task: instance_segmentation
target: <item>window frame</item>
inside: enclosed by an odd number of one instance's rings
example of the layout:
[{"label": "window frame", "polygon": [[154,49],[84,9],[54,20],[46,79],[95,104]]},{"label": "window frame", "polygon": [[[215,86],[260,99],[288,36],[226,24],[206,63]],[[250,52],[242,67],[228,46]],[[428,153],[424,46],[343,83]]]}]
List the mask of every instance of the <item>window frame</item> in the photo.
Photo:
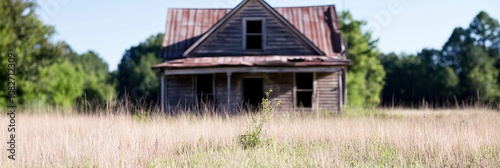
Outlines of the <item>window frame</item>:
[{"label": "window frame", "polygon": [[[293,106],[294,108],[309,109],[316,109],[316,102],[317,100],[315,99],[316,93],[316,73],[314,72],[300,72],[302,73],[295,72],[297,73],[293,73],[293,100],[294,98]],[[298,86],[297,78],[297,74],[311,74],[312,76],[312,88],[310,89],[299,89]],[[310,107],[304,106],[300,106],[298,95],[298,93],[306,93],[309,92],[311,93],[311,105]]]},{"label": "window frame", "polygon": [[[262,51],[266,49],[266,33],[266,22],[265,18],[261,17],[244,17],[242,20],[242,46],[243,50],[248,51]],[[262,48],[260,49],[248,49],[247,46],[247,36],[249,35],[260,35],[262,36],[261,41],[262,39],[261,45],[262,43]],[[247,22],[249,21],[261,21],[262,23],[262,33],[247,33]]]}]

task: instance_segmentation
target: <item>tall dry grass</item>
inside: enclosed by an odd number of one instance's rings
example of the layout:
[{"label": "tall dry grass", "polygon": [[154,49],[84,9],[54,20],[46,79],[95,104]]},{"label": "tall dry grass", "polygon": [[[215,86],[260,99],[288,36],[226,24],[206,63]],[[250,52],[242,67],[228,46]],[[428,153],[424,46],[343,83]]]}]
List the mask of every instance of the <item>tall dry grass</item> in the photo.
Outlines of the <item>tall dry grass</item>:
[{"label": "tall dry grass", "polygon": [[[339,116],[332,116],[319,113],[309,114],[277,114],[264,128],[266,138],[271,138],[271,142],[259,148],[245,150],[237,144],[236,137],[244,132],[251,123],[250,116],[194,116],[190,115],[176,116],[104,115],[52,114],[42,112],[21,114],[17,115],[16,161],[7,160],[6,144],[0,146],[2,160],[0,167],[256,167],[373,167],[377,166],[414,167],[495,167],[500,165],[500,114],[494,111],[470,109],[471,110],[442,110],[438,111],[426,110],[377,110],[385,115]],[[6,130],[7,116],[2,116],[0,135],[6,142],[8,137]],[[356,113],[355,109],[348,113]]]}]

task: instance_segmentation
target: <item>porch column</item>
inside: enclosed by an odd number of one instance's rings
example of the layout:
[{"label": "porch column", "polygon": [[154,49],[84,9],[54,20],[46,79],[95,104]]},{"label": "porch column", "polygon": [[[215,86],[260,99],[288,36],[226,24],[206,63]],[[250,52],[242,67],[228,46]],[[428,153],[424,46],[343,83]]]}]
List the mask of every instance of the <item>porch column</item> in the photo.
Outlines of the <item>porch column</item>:
[{"label": "porch column", "polygon": [[342,71],[341,71],[343,75],[342,86],[343,84],[342,90],[343,88],[343,104],[346,105],[347,105],[348,101],[347,103],[348,99],[347,101],[347,77],[348,73],[347,75],[348,71],[347,73],[347,67],[344,67]]},{"label": "porch column", "polygon": [[339,99],[338,104],[338,113],[341,113],[343,108],[344,102],[344,91],[343,78],[344,74],[343,70],[341,71],[339,71],[338,80],[339,81],[338,84],[338,95]]},{"label": "porch column", "polygon": [[230,109],[231,105],[231,79],[232,73],[230,72],[228,72],[226,73],[227,77],[227,106],[228,110]]},{"label": "porch column", "polygon": [[160,107],[162,112],[164,113],[165,111],[166,106],[165,97],[165,90],[166,92],[165,83],[165,76],[162,72],[161,76],[160,81],[161,79],[161,99],[160,104],[161,102],[160,106],[162,107]]},{"label": "porch column", "polygon": [[313,72],[313,88],[312,107],[315,112],[318,112],[319,110],[319,96],[320,92],[319,94],[317,87],[318,84],[317,80],[317,76],[316,72]]}]

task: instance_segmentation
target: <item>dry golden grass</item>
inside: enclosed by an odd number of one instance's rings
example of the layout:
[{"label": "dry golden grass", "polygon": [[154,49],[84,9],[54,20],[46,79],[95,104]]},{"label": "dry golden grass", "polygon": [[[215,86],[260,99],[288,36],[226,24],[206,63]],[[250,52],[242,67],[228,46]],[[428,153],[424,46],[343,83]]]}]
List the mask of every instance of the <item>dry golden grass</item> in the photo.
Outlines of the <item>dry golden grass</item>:
[{"label": "dry golden grass", "polygon": [[[257,167],[384,167],[388,166],[403,167],[495,167],[500,165],[500,113],[487,110],[443,110],[439,111],[425,110],[378,110],[377,115],[348,116],[332,116],[321,114],[300,115],[292,114],[288,115],[282,114],[275,116],[265,127],[264,137],[272,139],[265,145],[258,148],[245,150],[238,145],[236,137],[244,132],[251,123],[250,116],[227,117],[221,116],[211,116],[199,117],[191,116],[163,117],[159,116],[146,118],[137,116],[117,115],[98,116],[51,114],[21,114],[17,116],[16,161],[7,160],[6,144],[1,145],[2,162],[0,167]],[[0,132],[0,136],[7,140],[7,133],[3,126]],[[7,115],[1,117],[1,123],[7,124]],[[350,115],[357,110],[350,110]]]}]

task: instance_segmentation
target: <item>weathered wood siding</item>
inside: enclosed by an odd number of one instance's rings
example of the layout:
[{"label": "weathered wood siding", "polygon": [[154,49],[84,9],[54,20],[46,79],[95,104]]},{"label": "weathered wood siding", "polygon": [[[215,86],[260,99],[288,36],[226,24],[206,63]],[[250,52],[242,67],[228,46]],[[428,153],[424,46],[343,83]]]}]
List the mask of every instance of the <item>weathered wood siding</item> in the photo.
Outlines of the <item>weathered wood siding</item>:
[{"label": "weathered wood siding", "polygon": [[[316,52],[296,36],[283,24],[273,15],[257,2],[251,2],[237,13],[224,25],[217,31],[213,34],[196,49],[194,51],[191,55],[198,56],[218,56],[231,55],[233,56],[242,55],[315,55]],[[266,32],[265,50],[258,52],[249,52],[244,50],[243,43],[243,17],[254,17],[265,18]]]},{"label": "weathered wood siding", "polygon": [[317,88],[316,94],[318,102],[317,103],[319,110],[338,111],[339,109],[339,90],[340,92],[339,85],[339,78],[340,72],[335,72],[337,73],[316,73],[316,79],[317,83],[316,90]]},{"label": "weathered wood siding", "polygon": [[193,92],[194,91],[193,84],[194,84],[193,77],[192,75],[182,75],[178,76],[168,76],[167,75],[165,84],[166,86],[166,96],[167,106],[171,108],[186,108],[191,107],[195,105],[195,100]]},{"label": "weathered wood siding", "polygon": [[275,74],[267,74],[268,79],[264,81],[264,90],[267,91],[270,89],[274,89],[270,96],[270,100],[273,102],[276,102],[280,100],[282,101],[282,104],[280,108],[284,110],[292,110],[293,108],[293,74],[291,73],[279,73]]},{"label": "weathered wood siding", "polygon": [[[215,82],[215,89],[216,95],[214,96],[215,98],[215,102],[216,104],[225,105],[227,104],[227,75],[225,74],[215,74],[214,76],[216,81]],[[239,107],[238,105],[242,103],[243,95],[241,89],[242,89],[241,85],[241,81],[237,80],[237,79],[241,78],[239,74],[232,74],[231,77],[231,108],[235,108]]]}]

